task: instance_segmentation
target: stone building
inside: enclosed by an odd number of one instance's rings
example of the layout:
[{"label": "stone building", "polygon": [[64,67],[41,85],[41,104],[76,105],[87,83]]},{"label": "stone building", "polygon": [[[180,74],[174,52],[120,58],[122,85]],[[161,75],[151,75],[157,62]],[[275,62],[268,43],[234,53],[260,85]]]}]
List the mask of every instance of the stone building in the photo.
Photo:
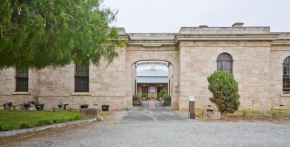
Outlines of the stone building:
[{"label": "stone building", "polygon": [[10,101],[17,105],[22,102],[31,101],[34,95],[39,95],[41,103],[45,103],[45,109],[50,109],[57,106],[60,103],[68,103],[71,108],[79,108],[80,104],[86,103],[90,105],[97,104],[109,104],[112,109],[119,110],[132,107],[132,96],[135,92],[136,70],[136,64],[140,61],[165,61],[169,63],[168,78],[171,82],[170,92],[172,97],[172,109],[183,110],[188,110],[188,97],[193,95],[196,99],[196,108],[206,108],[210,103],[209,99],[212,95],[207,88],[208,84],[207,77],[216,70],[225,70],[231,72],[235,77],[239,84],[239,91],[241,104],[240,109],[256,109],[254,110],[278,108],[290,109],[290,83],[289,79],[290,67],[290,33],[282,32],[271,32],[269,27],[244,27],[242,23],[236,23],[230,27],[209,27],[205,26],[195,27],[182,27],[178,33],[126,33],[124,29],[120,29],[119,34],[120,38],[128,40],[127,46],[119,50],[119,56],[107,67],[107,62],[102,60],[99,66],[90,65],[89,69],[85,69],[81,67],[77,67],[73,64],[57,69],[53,69],[47,68],[39,71],[30,69],[28,72],[21,71],[11,68],[0,71],[0,103]]}]

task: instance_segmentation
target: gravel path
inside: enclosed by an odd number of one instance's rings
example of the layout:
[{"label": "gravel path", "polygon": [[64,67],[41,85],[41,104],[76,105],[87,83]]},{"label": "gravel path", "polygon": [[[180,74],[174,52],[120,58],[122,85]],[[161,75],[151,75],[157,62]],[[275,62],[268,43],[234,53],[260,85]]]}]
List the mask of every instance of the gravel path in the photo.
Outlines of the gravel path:
[{"label": "gravel path", "polygon": [[175,147],[180,146],[184,147],[201,146],[242,146],[249,147],[253,146],[286,147],[290,147],[290,125],[265,123],[229,122],[201,122],[192,120],[188,120],[180,113],[172,111],[169,107],[162,107],[159,102],[155,102],[156,108],[149,109],[147,105],[155,101],[149,101],[141,107],[136,107],[130,111],[118,112],[113,115],[111,115],[109,120],[91,124],[84,128],[77,128],[61,133],[61,135],[50,135],[30,138],[30,139],[8,145],[9,146],[33,146],[78,147],[84,146],[101,147],[169,147]]}]

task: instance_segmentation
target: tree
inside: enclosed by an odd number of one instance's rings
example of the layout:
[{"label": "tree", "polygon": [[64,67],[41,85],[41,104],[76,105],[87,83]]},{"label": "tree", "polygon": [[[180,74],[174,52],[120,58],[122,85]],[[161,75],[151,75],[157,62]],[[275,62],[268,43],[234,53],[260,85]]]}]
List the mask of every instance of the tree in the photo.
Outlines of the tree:
[{"label": "tree", "polygon": [[207,79],[209,83],[208,89],[213,93],[213,97],[209,99],[211,100],[210,101],[216,104],[218,108],[221,113],[227,112],[230,113],[234,113],[235,110],[238,110],[238,108],[240,104],[239,100],[240,96],[238,93],[239,89],[238,87],[238,83],[235,80],[233,75],[225,71],[216,71],[211,75],[207,78]]},{"label": "tree", "polygon": [[109,24],[114,21],[117,11],[113,11],[108,8],[100,8],[102,0],[2,0],[0,7],[0,69],[9,67],[32,68],[40,69],[46,67],[57,67],[66,65],[74,62],[78,64],[87,65],[91,62],[97,65],[102,56],[110,62],[118,55],[115,47],[122,47],[125,42],[118,39],[117,28],[110,28]]}]

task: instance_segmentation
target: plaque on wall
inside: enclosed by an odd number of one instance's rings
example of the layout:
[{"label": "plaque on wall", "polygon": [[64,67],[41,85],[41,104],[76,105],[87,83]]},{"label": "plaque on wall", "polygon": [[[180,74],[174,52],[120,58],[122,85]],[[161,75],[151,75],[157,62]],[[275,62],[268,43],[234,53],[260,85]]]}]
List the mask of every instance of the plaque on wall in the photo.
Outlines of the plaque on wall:
[{"label": "plaque on wall", "polygon": [[154,93],[155,91],[155,87],[156,86],[152,85],[150,87],[150,93]]}]

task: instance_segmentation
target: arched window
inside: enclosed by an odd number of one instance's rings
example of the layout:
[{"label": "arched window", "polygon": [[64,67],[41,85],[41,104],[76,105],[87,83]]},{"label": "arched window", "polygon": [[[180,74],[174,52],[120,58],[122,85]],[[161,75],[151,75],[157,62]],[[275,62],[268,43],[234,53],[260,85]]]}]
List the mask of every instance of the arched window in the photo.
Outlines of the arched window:
[{"label": "arched window", "polygon": [[290,57],[288,57],[284,60],[283,65],[283,93],[286,94],[290,92]]},{"label": "arched window", "polygon": [[232,73],[233,69],[232,70],[233,65],[233,61],[232,57],[228,54],[227,53],[223,53],[219,55],[217,59],[217,70],[220,71],[229,71],[227,72]]}]

